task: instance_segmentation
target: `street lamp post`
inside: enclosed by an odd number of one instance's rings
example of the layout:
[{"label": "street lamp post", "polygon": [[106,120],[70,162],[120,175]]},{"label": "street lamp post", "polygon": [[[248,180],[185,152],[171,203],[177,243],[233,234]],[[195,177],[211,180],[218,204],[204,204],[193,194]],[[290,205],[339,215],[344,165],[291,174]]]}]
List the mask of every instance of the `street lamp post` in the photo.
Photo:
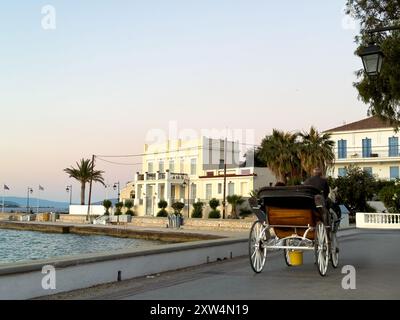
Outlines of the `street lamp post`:
[{"label": "street lamp post", "polygon": [[[186,188],[187,185],[188,189],[188,196],[187,200],[188,202],[187,207],[188,205],[187,211],[187,215],[189,219],[190,217],[190,180],[189,176],[187,176],[185,181],[184,181],[182,185]],[[186,181],[187,179],[187,183]]]},{"label": "street lamp post", "polygon": [[28,187],[27,190],[27,214],[29,214],[30,210],[29,211],[30,207],[29,200],[29,195],[33,193],[33,189],[30,187]]},{"label": "street lamp post", "polygon": [[[371,77],[374,77],[379,75],[381,71],[384,59],[384,55],[379,45],[375,44],[375,42],[371,42],[367,47],[362,48],[359,54],[360,58],[361,57],[366,74]],[[370,35],[376,33],[388,31],[400,30],[400,26],[395,26],[389,27],[378,28],[367,31]]]},{"label": "street lamp post", "polygon": [[66,192],[69,193],[70,199],[69,203],[71,206],[72,202],[72,185],[70,185],[66,187]]},{"label": "street lamp post", "polygon": [[116,182],[116,184],[115,182],[113,187],[115,191],[116,190],[118,189],[118,198],[117,202],[121,201],[120,200],[120,182]]}]

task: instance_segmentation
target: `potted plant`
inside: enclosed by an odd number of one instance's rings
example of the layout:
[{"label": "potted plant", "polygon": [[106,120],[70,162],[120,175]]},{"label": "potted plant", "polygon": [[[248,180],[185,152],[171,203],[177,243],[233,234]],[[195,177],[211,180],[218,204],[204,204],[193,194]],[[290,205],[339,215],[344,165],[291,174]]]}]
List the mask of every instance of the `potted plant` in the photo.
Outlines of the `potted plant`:
[{"label": "potted plant", "polygon": [[193,209],[191,217],[194,218],[202,218],[203,214],[203,210],[204,204],[203,202],[197,202],[193,204]]},{"label": "potted plant", "polygon": [[210,219],[220,219],[221,217],[220,210],[217,210],[217,208],[220,204],[220,201],[215,198],[214,198],[209,201],[209,204],[212,210],[210,211],[209,216]]},{"label": "potted plant", "polygon": [[157,212],[157,217],[167,217],[168,215],[168,213],[166,209],[168,205],[167,201],[163,200],[160,200],[158,203],[158,208],[160,209],[158,213]]},{"label": "potted plant", "polygon": [[174,213],[176,217],[177,221],[177,227],[181,227],[179,226],[183,225],[183,217],[181,213],[181,212],[185,206],[185,204],[181,202],[176,202],[172,204],[172,208],[174,209]]},{"label": "potted plant", "polygon": [[105,209],[105,211],[104,215],[105,215],[109,216],[110,212],[109,211],[112,206],[112,202],[111,201],[106,199],[106,200],[103,201],[103,205]]}]

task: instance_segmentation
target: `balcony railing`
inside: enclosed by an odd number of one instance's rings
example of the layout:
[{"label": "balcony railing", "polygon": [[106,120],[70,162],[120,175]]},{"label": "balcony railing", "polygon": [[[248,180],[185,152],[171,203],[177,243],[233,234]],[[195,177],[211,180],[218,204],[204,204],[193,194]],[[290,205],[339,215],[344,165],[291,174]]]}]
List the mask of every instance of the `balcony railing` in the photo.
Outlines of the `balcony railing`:
[{"label": "balcony railing", "polygon": [[143,181],[148,180],[146,181],[165,180],[179,181],[181,182],[185,181],[188,177],[188,175],[184,173],[172,173],[166,172],[168,173],[153,173],[137,174],[137,181]]}]

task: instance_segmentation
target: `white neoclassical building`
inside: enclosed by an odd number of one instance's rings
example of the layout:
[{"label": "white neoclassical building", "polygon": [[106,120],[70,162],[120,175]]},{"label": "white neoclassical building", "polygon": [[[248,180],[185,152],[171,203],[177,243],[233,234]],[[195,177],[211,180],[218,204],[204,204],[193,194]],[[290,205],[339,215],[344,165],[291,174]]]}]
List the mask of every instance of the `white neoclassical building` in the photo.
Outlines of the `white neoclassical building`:
[{"label": "white neoclassical building", "polygon": [[400,134],[395,132],[391,125],[374,116],[325,131],[332,135],[331,139],[335,141],[335,155],[336,153],[335,165],[331,173],[333,177],[342,176],[346,174],[346,167],[353,164],[374,175],[376,178],[384,180],[395,179],[400,177],[399,173],[400,163],[399,142]]},{"label": "white neoclassical building", "polygon": [[186,204],[185,212],[187,213],[187,203],[191,205],[198,200],[207,203],[211,198],[223,199],[224,174],[224,159],[226,159],[227,170],[226,175],[226,195],[238,194],[248,199],[250,191],[275,183],[275,178],[269,169],[241,165],[239,142],[226,141],[226,153],[224,140],[203,137],[193,140],[180,140],[168,141],[159,144],[145,145],[142,160],[142,172],[136,172],[133,185],[127,186],[132,192],[126,192],[122,190],[121,194],[129,194],[134,196],[135,211],[140,215],[155,216],[159,210],[157,204],[161,199],[167,201],[169,207],[177,200]]}]

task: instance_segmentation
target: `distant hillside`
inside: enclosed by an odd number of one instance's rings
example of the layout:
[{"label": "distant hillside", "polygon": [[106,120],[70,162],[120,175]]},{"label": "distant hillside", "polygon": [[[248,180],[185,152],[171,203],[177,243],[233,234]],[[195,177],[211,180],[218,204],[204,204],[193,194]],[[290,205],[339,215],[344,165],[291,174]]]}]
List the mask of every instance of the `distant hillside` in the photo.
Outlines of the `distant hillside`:
[{"label": "distant hillside", "polygon": [[[113,206],[115,206],[115,205],[118,201],[118,199],[109,199],[112,203]],[[102,205],[103,203],[103,201],[98,201],[100,202],[94,202],[93,205]]]},{"label": "distant hillside", "polygon": [[[16,208],[14,207],[19,207],[18,203],[10,201],[6,201],[5,199],[4,204],[4,206],[7,207]],[[2,200],[0,200],[0,205],[2,205]]]},{"label": "distant hillside", "polygon": [[[40,199],[40,207],[55,208],[60,209],[64,209],[69,207],[69,203],[65,202],[59,202],[42,199]],[[5,197],[5,203],[10,203],[16,205],[16,207],[26,207],[27,203],[27,199],[22,197]],[[34,208],[37,204],[37,199],[35,198],[30,198],[30,206]],[[0,198],[0,206],[2,200]],[[12,206],[7,206],[10,207]]]}]

